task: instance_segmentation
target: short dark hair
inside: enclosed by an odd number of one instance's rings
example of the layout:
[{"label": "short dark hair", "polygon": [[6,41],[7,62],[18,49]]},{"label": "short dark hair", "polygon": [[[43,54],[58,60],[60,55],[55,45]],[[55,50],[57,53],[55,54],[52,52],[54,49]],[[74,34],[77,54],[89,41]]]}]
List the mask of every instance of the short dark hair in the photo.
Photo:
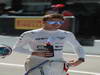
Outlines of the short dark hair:
[{"label": "short dark hair", "polygon": [[49,14],[44,16],[43,17],[43,21],[45,21],[55,18],[64,20],[64,19],[63,15],[59,14]]}]

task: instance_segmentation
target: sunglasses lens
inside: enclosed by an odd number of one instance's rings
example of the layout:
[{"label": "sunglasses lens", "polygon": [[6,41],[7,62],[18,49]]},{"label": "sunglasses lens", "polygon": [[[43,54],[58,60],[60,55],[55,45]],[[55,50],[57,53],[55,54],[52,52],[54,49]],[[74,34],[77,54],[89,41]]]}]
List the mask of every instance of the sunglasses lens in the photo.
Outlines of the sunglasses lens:
[{"label": "sunglasses lens", "polygon": [[64,24],[64,22],[63,21],[59,21],[56,23],[60,24]]},{"label": "sunglasses lens", "polygon": [[55,24],[55,22],[53,21],[47,21],[48,24]]},{"label": "sunglasses lens", "polygon": [[64,22],[62,21],[47,21],[48,24],[64,24]]},{"label": "sunglasses lens", "polygon": [[61,21],[60,24],[64,24],[64,21]]}]

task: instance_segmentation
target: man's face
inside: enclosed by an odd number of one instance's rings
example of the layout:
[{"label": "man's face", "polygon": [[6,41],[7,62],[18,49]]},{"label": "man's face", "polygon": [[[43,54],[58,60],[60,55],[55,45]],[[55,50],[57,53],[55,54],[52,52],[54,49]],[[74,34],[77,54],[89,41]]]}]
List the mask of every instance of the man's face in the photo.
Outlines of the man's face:
[{"label": "man's face", "polygon": [[55,19],[51,19],[44,22],[44,28],[48,30],[54,30],[59,29],[64,22],[62,19],[54,18]]}]

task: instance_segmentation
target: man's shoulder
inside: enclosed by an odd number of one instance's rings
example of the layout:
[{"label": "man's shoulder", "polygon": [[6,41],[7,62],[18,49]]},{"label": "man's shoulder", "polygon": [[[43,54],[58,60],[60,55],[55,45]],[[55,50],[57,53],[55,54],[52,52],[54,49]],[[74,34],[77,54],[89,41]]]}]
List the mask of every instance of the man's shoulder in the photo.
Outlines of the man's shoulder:
[{"label": "man's shoulder", "polygon": [[70,34],[74,34],[70,31],[64,30],[59,29],[58,31],[63,33]]},{"label": "man's shoulder", "polygon": [[28,33],[35,33],[41,31],[42,29],[41,28],[39,29],[30,30],[25,32],[23,32],[27,34]]},{"label": "man's shoulder", "polygon": [[31,30],[23,32],[21,35],[25,35],[29,36],[35,34],[40,31],[42,30],[40,29],[33,29],[35,30]]}]

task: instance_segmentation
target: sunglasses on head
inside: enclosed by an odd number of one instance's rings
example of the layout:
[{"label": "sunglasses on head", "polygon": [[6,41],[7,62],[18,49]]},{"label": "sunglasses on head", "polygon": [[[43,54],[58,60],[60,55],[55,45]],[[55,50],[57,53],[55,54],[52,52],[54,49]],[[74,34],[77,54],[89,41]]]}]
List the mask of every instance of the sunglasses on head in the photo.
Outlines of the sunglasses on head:
[{"label": "sunglasses on head", "polygon": [[48,24],[64,24],[64,21],[47,21]]}]

